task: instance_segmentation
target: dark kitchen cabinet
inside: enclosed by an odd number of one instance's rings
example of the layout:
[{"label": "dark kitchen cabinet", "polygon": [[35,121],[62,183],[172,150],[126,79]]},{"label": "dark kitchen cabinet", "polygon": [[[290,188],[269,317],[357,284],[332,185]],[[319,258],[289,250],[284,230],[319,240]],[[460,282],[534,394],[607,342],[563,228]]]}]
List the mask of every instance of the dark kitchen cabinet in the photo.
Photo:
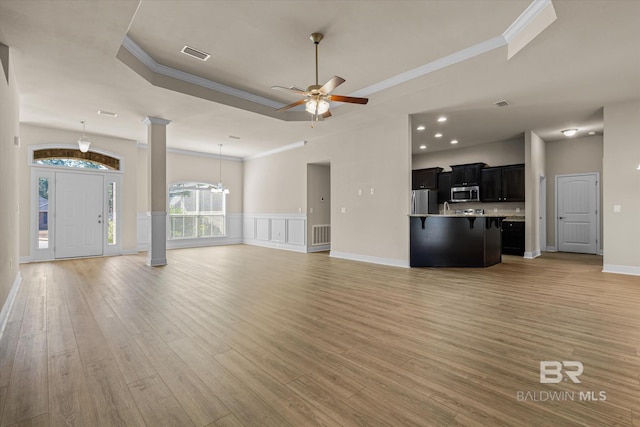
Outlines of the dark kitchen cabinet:
[{"label": "dark kitchen cabinet", "polygon": [[487,165],[483,163],[471,163],[473,164],[457,165],[451,165],[452,172],[451,185],[453,187],[460,187],[478,185],[480,184],[481,170]]},{"label": "dark kitchen cabinet", "polygon": [[438,174],[437,180],[438,186],[437,185],[438,193],[438,203],[442,203],[450,201],[451,189],[451,172],[442,172]]},{"label": "dark kitchen cabinet", "polygon": [[436,189],[438,185],[438,173],[442,171],[442,168],[437,167],[433,168],[430,168],[414,170],[412,172],[412,190],[429,189]]},{"label": "dark kitchen cabinet", "polygon": [[524,164],[513,165],[500,167],[485,168],[481,172],[480,197],[482,202],[523,202],[525,198],[524,177]]},{"label": "dark kitchen cabinet", "polygon": [[502,252],[503,254],[523,256],[525,251],[525,221],[512,221],[506,220],[502,222]]}]

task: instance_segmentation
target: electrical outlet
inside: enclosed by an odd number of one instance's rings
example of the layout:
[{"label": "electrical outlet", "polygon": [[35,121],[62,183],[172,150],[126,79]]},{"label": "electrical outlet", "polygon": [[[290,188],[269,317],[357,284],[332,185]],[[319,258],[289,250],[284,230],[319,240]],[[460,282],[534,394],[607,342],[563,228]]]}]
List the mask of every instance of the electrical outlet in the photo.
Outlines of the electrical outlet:
[{"label": "electrical outlet", "polygon": [[375,193],[375,192],[374,188],[371,188],[370,191],[370,195],[374,195]]},{"label": "electrical outlet", "polygon": [[521,209],[520,208],[516,208],[516,213],[520,213]]},{"label": "electrical outlet", "polygon": [[313,213],[313,208],[310,208],[310,213]]},{"label": "electrical outlet", "polygon": [[498,213],[498,208],[494,208],[493,211],[494,213]]},{"label": "electrical outlet", "polygon": [[616,213],[620,213],[621,211],[621,205],[614,205],[613,208],[613,212]]},{"label": "electrical outlet", "polygon": [[362,189],[358,189],[358,196],[361,196],[362,194]]}]

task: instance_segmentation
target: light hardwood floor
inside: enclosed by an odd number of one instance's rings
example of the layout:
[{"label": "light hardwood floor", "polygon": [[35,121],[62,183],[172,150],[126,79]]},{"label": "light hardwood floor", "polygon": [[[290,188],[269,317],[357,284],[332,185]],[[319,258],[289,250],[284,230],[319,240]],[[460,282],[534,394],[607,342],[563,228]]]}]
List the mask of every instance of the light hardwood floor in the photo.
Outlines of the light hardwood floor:
[{"label": "light hardwood floor", "polygon": [[[339,425],[440,426],[640,426],[640,278],[601,273],[602,257],[588,255],[546,254],[534,260],[505,256],[502,264],[485,269],[404,269],[334,259],[325,254],[303,254],[241,245],[168,251],[168,266],[152,268],[145,265],[145,255],[75,260],[22,265],[24,280],[0,344],[0,426],[39,426],[56,425],[97,426],[335,426]],[[540,361],[580,361],[585,368],[579,383],[540,384]],[[606,393],[606,401],[583,400],[587,392]]]}]

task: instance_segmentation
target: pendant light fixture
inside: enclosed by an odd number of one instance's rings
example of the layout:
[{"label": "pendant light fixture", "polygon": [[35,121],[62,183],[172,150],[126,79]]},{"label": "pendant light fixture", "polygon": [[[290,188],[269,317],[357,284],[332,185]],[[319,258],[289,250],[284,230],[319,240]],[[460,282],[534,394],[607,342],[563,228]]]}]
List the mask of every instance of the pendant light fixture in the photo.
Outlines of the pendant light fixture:
[{"label": "pendant light fixture", "polygon": [[221,180],[222,172],[222,161],[221,152],[223,144],[218,144],[219,146],[219,183],[211,188],[211,192],[216,193],[230,194],[229,193],[229,189],[225,187],[222,183],[222,178]]},{"label": "pendant light fixture", "polygon": [[83,126],[83,131],[82,136],[78,139],[78,143],[79,149],[82,153],[84,153],[88,152],[91,142],[86,136],[85,133],[85,121],[81,121],[81,122]]}]

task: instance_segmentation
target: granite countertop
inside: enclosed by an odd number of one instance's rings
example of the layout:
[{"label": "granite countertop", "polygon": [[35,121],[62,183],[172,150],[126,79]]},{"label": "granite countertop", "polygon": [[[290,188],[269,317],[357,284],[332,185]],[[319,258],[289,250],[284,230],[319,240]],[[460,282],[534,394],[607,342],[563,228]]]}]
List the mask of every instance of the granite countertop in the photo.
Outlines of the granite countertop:
[{"label": "granite countertop", "polygon": [[507,216],[504,221],[517,222],[523,222],[525,221],[525,217],[523,216]]}]

